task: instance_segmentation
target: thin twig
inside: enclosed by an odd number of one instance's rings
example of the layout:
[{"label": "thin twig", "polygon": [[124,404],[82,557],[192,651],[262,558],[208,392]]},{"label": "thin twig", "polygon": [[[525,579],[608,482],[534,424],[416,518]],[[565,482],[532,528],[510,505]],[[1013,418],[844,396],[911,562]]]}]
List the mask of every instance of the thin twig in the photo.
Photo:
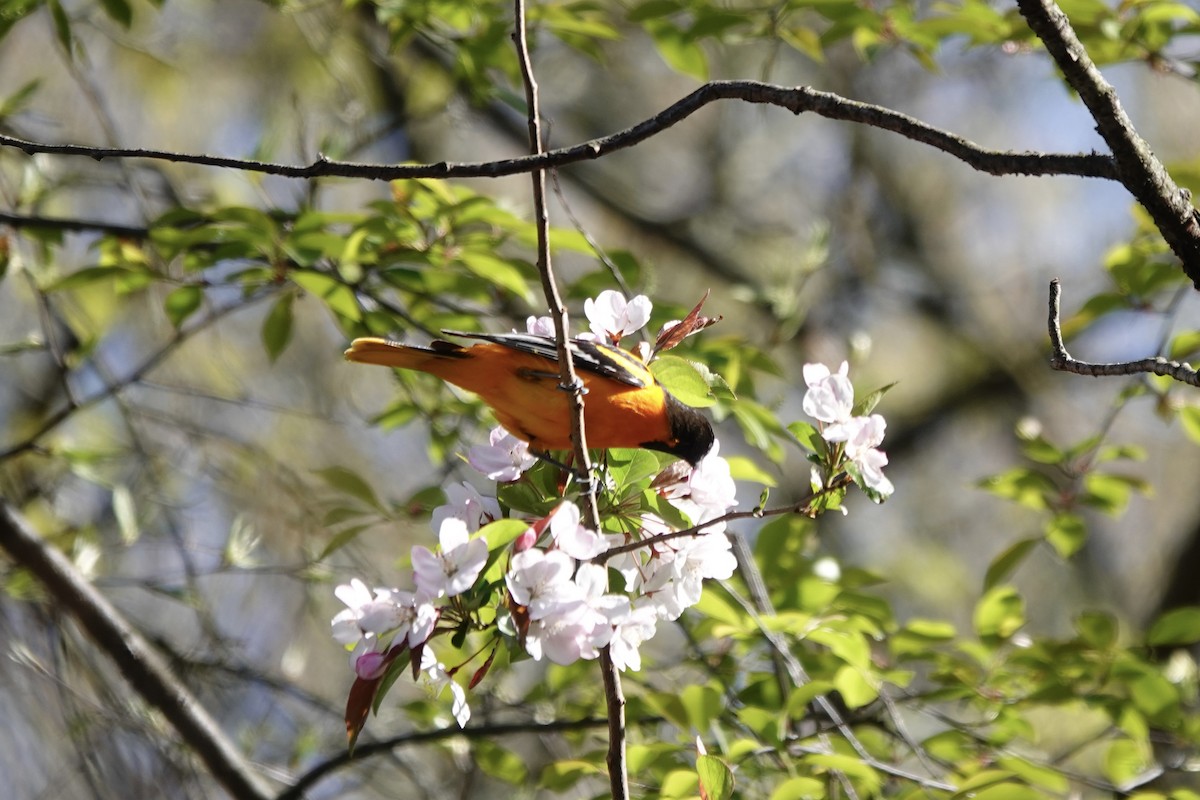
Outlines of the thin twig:
[{"label": "thin twig", "polygon": [[0,146],[17,148],[28,154],[81,155],[98,161],[108,158],[140,158],[234,169],[301,179],[329,176],[372,179],[495,177],[526,173],[600,158],[618,150],[632,147],[666,130],[709,104],[724,99],[782,107],[796,114],[811,112],[823,117],[880,128],[946,152],[977,170],[994,175],[1068,175],[1119,180],[1118,172],[1110,156],[1099,154],[1059,154],[1030,151],[1002,151],[985,148],[955,134],[934,127],[912,117],[884,107],[855,101],[808,87],[786,87],[750,80],[709,82],[652,117],[609,136],[542,153],[488,162],[397,165],[344,162],[320,157],[311,164],[300,166],[155,149],[95,147],[71,144],[45,144],[0,134]]},{"label": "thin twig", "polygon": [[[555,329],[560,371],[560,384],[571,404],[571,437],[574,448],[575,468],[583,488],[584,511],[593,529],[600,530],[600,520],[596,497],[596,484],[591,471],[584,421],[584,385],[576,373],[568,341],[568,315],[553,274],[549,243],[549,227],[545,171],[536,167],[531,173],[537,240],[537,262],[544,292]],[[614,800],[627,800],[629,794],[626,758],[625,705],[620,675],[606,645],[600,652],[598,664],[602,674],[608,721],[609,740],[607,762],[611,794]],[[539,93],[529,54],[524,0],[514,0],[514,33],[513,34],[525,89],[531,154],[535,159],[545,151],[541,128]]]},{"label": "thin twig", "polygon": [[843,474],[821,489],[811,493],[799,502],[785,506],[768,509],[756,508],[748,511],[730,512],[692,527],[648,537],[610,548],[592,559],[593,563],[602,564],[616,556],[676,539],[703,534],[716,525],[742,519],[754,518],[756,519],[787,514],[805,513],[812,501],[824,495],[848,486],[853,480],[847,475]]},{"label": "thin twig", "polygon": [[1051,344],[1050,365],[1052,369],[1070,373],[1095,377],[1125,376],[1144,373],[1166,376],[1191,386],[1200,387],[1200,373],[1185,364],[1158,356],[1129,362],[1093,363],[1076,360],[1067,351],[1062,337],[1060,317],[1060,281],[1056,278],[1050,282],[1048,327]]}]

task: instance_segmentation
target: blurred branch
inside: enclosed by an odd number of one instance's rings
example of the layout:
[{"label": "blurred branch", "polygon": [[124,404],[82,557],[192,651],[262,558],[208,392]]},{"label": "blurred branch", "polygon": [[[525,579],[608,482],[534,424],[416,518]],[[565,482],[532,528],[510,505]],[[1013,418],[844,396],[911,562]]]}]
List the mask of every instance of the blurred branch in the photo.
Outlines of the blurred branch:
[{"label": "blurred branch", "polygon": [[1052,350],[1050,364],[1054,370],[1095,377],[1122,376],[1146,373],[1169,377],[1173,379],[1200,388],[1200,373],[1186,365],[1176,361],[1169,361],[1162,356],[1152,357],[1130,362],[1102,363],[1092,363],[1075,360],[1066,350],[1062,336],[1060,320],[1060,284],[1058,278],[1050,282],[1048,327]]},{"label": "blurred branch", "polygon": [[996,175],[1070,175],[1118,180],[1122,177],[1111,157],[1099,154],[1061,154],[991,150],[902,113],[878,105],[862,103],[808,87],[785,87],[751,80],[711,81],[647,120],[606,137],[546,152],[488,162],[388,165],[345,162],[320,157],[309,165],[299,166],[163,150],[44,144],[0,134],[0,146],[19,149],[28,155],[43,154],[84,156],[97,160],[109,158],[140,158],[218,167],[296,178],[309,178],[329,176],[372,179],[497,177],[527,173],[600,158],[613,152],[633,146],[677,124],[710,103],[728,99],[782,107],[798,115],[807,111],[831,119],[863,124],[887,130],[948,153],[980,171]]},{"label": "blurred branch", "polygon": [[133,240],[143,240],[149,237],[149,229],[145,227],[120,225],[101,221],[67,218],[50,218],[34,215],[25,215],[0,211],[0,224],[5,224],[17,229],[25,229],[48,230],[73,233],[86,232],[96,232]]},{"label": "blurred branch", "polygon": [[1184,271],[1196,287],[1200,289],[1200,215],[1191,203],[1190,193],[1178,187],[1137,131],[1122,107],[1114,89],[1105,79],[1088,55],[1061,9],[1051,0],[1018,0],[1017,5],[1030,28],[1039,38],[1062,72],[1068,84],[1076,91],[1096,122],[1096,129],[1113,151],[1112,162],[1117,178],[1147,210],[1170,247],[1182,262]]},{"label": "blurred branch", "polygon": [[161,657],[59,550],[50,545],[5,501],[0,498],[0,545],[15,561],[39,579],[55,602],[69,611],[95,644],[111,658],[131,687],[149,704],[159,710],[208,768],[215,780],[236,800],[264,800],[272,795],[262,779],[252,771],[235,747],[188,689],[175,678]]},{"label": "blurred branch", "polygon": [[137,382],[160,364],[181,345],[195,335],[231,313],[245,308],[271,295],[269,291],[245,300],[235,302],[211,312],[208,316],[186,329],[177,330],[172,338],[144,360],[120,381],[107,384],[104,389],[77,402],[70,402],[44,420],[35,432],[23,439],[0,450],[0,462],[35,448],[40,439],[80,411],[84,410],[116,395],[126,387]]},{"label": "blurred branch", "polygon": [[[397,748],[452,739],[487,739],[524,734],[539,736],[561,732],[582,731],[606,727],[608,723],[605,718],[586,718],[578,720],[539,722],[534,721],[473,726],[462,729],[453,727],[432,731],[409,733],[374,742],[357,744],[353,752],[345,750],[317,764],[301,775],[292,786],[276,796],[275,800],[298,800],[313,786],[326,775],[355,761],[361,761],[378,754],[389,753]],[[662,723],[661,719],[650,717],[644,720],[645,725],[656,725]]]}]

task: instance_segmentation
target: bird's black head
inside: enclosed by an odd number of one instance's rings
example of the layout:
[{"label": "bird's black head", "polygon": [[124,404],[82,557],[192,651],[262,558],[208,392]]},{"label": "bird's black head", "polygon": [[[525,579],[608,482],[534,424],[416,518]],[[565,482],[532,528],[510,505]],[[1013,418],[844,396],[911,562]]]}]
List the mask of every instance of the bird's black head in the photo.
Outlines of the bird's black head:
[{"label": "bird's black head", "polygon": [[668,453],[683,459],[694,467],[711,449],[716,437],[707,418],[697,410],[685,405],[669,394],[665,393],[665,408],[672,442],[650,442],[642,444],[644,448]]}]

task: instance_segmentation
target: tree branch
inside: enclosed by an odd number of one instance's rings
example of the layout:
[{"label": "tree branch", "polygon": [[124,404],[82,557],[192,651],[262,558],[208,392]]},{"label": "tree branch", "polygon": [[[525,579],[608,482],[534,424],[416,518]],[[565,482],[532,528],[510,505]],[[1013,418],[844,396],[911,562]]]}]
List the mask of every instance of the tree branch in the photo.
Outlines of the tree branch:
[{"label": "tree branch", "polygon": [[1053,370],[1096,377],[1125,376],[1142,373],[1150,373],[1170,378],[1200,388],[1200,373],[1185,364],[1158,356],[1130,362],[1094,363],[1078,361],[1067,352],[1062,336],[1060,318],[1060,281],[1056,278],[1050,282],[1048,327],[1052,350],[1050,364]]},{"label": "tree branch", "polygon": [[81,155],[98,161],[108,158],[140,158],[217,167],[296,178],[339,177],[372,179],[497,177],[527,173],[600,158],[616,151],[632,147],[670,128],[707,105],[720,100],[734,100],[782,107],[798,115],[807,111],[829,119],[852,122],[886,130],[946,152],[979,171],[995,175],[1070,175],[1118,180],[1120,175],[1111,157],[1099,154],[1059,154],[992,150],[888,108],[859,102],[807,87],[786,87],[750,80],[708,82],[654,116],[614,134],[572,146],[519,157],[488,162],[387,165],[337,161],[320,156],[314,163],[302,166],[151,149],[110,148],[65,144],[49,145],[0,134],[0,146],[15,148],[29,154]]},{"label": "tree branch", "polygon": [[264,800],[272,795],[264,781],[249,768],[242,756],[201,704],[171,672],[162,658],[99,592],[82,576],[62,553],[50,545],[27,524],[6,501],[0,499],[0,548],[39,579],[55,602],[68,610],[98,648],[108,655],[134,690],[149,704],[159,710],[206,766],[216,781],[237,800]]},{"label": "tree branch", "polygon": [[1149,213],[1168,244],[1181,261],[1186,274],[1200,290],[1200,217],[1191,202],[1190,193],[1178,187],[1137,131],[1122,107],[1115,91],[1093,63],[1062,10],[1051,0],[1018,0],[1018,8],[1032,31],[1038,36],[1072,88],[1076,91],[1095,121],[1097,130],[1111,148],[1117,178]]}]

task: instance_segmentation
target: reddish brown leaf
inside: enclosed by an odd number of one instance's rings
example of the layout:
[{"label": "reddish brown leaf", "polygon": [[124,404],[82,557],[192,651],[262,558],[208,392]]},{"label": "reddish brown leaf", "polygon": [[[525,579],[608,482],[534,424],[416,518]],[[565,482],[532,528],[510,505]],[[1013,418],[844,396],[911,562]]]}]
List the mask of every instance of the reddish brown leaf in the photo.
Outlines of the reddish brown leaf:
[{"label": "reddish brown leaf", "polygon": [[472,689],[485,677],[493,662],[498,648],[493,646],[492,650],[484,664],[475,672],[470,680],[467,688]]},{"label": "reddish brown leaf", "polygon": [[357,678],[351,688],[348,696],[345,717],[345,721],[350,751],[353,752],[358,736],[365,724],[381,681],[382,677],[368,679]]},{"label": "reddish brown leaf", "polygon": [[706,291],[704,295],[696,305],[683,320],[671,327],[663,330],[658,335],[653,351],[655,353],[671,349],[677,346],[687,337],[720,321],[723,317],[719,316],[712,318],[701,316],[700,312],[711,291]]}]

